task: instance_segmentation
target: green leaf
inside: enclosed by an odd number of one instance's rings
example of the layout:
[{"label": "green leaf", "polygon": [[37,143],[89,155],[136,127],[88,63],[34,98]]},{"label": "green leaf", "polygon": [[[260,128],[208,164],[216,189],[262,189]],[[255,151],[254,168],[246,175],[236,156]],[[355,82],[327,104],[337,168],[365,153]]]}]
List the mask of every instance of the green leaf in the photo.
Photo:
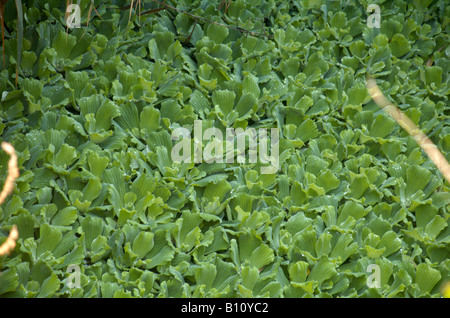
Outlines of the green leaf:
[{"label": "green leaf", "polygon": [[246,289],[251,290],[253,289],[259,277],[259,273],[258,268],[245,266],[241,269],[241,274],[242,284]]},{"label": "green leaf", "polygon": [[395,121],[388,117],[380,114],[376,117],[371,126],[369,131],[369,135],[375,137],[385,138],[387,136],[392,133],[397,124],[396,123]]},{"label": "green leaf", "polygon": [[374,259],[376,259],[382,256],[385,252],[386,248],[384,247],[378,249],[368,245],[365,245],[366,252],[368,257]]},{"label": "green leaf", "polygon": [[357,85],[351,86],[347,92],[348,99],[348,103],[352,105],[360,105],[365,102],[366,102],[369,97],[367,89],[363,83],[359,82],[358,81]]},{"label": "green leaf", "polygon": [[86,71],[80,72],[75,72],[71,71],[67,73],[66,80],[67,84],[66,87],[71,89],[73,93],[74,100],[79,100],[80,98],[92,96],[96,94],[97,92],[91,81],[87,72]]},{"label": "green leaf", "polygon": [[31,102],[36,103],[41,99],[42,95],[43,87],[43,83],[40,81],[33,78],[25,78],[22,83],[22,86],[24,90],[24,94]]},{"label": "green leaf", "polygon": [[327,256],[330,253],[331,249],[331,243],[332,235],[328,233],[322,233],[318,238],[316,242],[316,247],[315,245],[316,253],[317,257]]},{"label": "green leaf", "polygon": [[115,294],[115,293],[120,291],[120,287],[117,283],[113,282],[101,282],[100,289],[102,298],[113,298]]},{"label": "green leaf", "polygon": [[215,279],[217,274],[217,270],[215,265],[210,263],[205,263],[195,270],[195,279],[198,285],[203,285],[205,286],[205,290],[210,290],[213,285]]},{"label": "green leaf", "polygon": [[102,157],[96,152],[90,152],[88,156],[87,162],[88,162],[90,172],[94,174],[97,177],[101,177],[105,169],[108,165],[109,161],[108,157]]},{"label": "green leaf", "polygon": [[441,67],[437,66],[432,66],[425,68],[425,83],[430,86],[434,85],[436,87],[440,87],[442,83],[442,77],[443,71]]},{"label": "green leaf", "polygon": [[[215,90],[212,94],[212,100],[214,104],[214,106],[218,106],[222,113],[226,116],[234,109],[234,105],[236,97],[236,95],[233,91],[225,90]],[[203,106],[203,108],[204,108],[208,106]],[[192,102],[192,97],[191,99],[191,104]]]},{"label": "green leaf", "polygon": [[97,217],[87,216],[80,221],[83,232],[85,236],[85,242],[87,250],[91,249],[91,245],[94,239],[95,239],[100,235],[102,234],[104,225],[101,219]]},{"label": "green leaf", "polygon": [[82,246],[78,246],[64,256],[64,260],[63,267],[65,267],[71,264],[81,264],[84,260],[86,256],[85,250],[84,250]]},{"label": "green leaf", "polygon": [[[71,98],[71,91],[67,88],[61,85],[53,85],[49,86],[44,86],[42,93],[42,98],[47,98],[47,101],[50,101],[52,107],[54,107],[68,104]],[[41,105],[43,104],[41,101]]]},{"label": "green leaf", "polygon": [[311,119],[309,118],[304,121],[298,125],[297,131],[296,134],[296,138],[300,139],[303,143],[305,143],[314,138],[318,136],[319,134],[316,123]]},{"label": "green leaf", "polygon": [[312,53],[308,60],[305,68],[302,73],[306,74],[308,78],[309,77],[315,73],[318,72],[319,76],[325,73],[329,68],[328,62],[324,59],[322,55],[319,50],[319,52]]},{"label": "green leaf", "polygon": [[56,154],[54,158],[54,162],[56,166],[61,167],[65,169],[69,166],[78,158],[78,154],[75,148],[65,143],[62,146]]},{"label": "green leaf", "polygon": [[242,93],[245,94],[250,94],[254,96],[255,98],[259,98],[260,94],[260,89],[258,83],[258,78],[255,76],[249,74],[249,75],[244,77],[243,82]]},{"label": "green leaf", "polygon": [[411,196],[420,190],[423,190],[430,181],[432,172],[429,170],[420,166],[413,165],[407,168],[406,173],[406,183],[407,181],[406,190],[406,195]]},{"label": "green leaf", "polygon": [[154,244],[153,237],[154,239],[154,234],[149,232],[141,232],[134,238],[132,246],[132,250],[137,254],[139,258],[144,258],[145,255],[153,248]]},{"label": "green leaf", "polygon": [[393,36],[389,45],[391,51],[393,56],[397,57],[401,57],[405,55],[407,53],[411,51],[411,46],[409,42],[405,37],[403,34],[399,33]]},{"label": "green leaf", "polygon": [[328,258],[324,256],[325,257],[321,257],[311,270],[311,271],[307,279],[307,281],[315,281],[319,283],[319,285],[324,281],[331,278],[332,276],[336,274],[336,270],[334,265]]},{"label": "green leaf", "polygon": [[214,198],[214,197],[218,197],[221,202],[224,199],[226,194],[232,189],[232,187],[226,179],[222,179],[217,182],[212,182],[208,184],[205,188],[203,195],[203,197],[208,199],[210,200]]},{"label": "green leaf", "polygon": [[433,1],[431,0],[424,0],[422,1],[416,0],[413,1],[415,7],[420,10],[422,10],[428,7]]},{"label": "green leaf", "polygon": [[258,268],[256,269],[260,269],[274,261],[274,251],[268,246],[264,244],[262,244],[256,248],[251,254],[248,260],[249,260],[249,265]]},{"label": "green leaf", "polygon": [[236,108],[237,113],[239,114],[239,118],[245,118],[246,116],[253,108],[256,105],[257,101],[254,95],[252,94],[243,94],[237,103]]},{"label": "green leaf", "polygon": [[140,115],[140,128],[142,129],[146,129],[148,132],[155,131],[159,128],[160,122],[160,112],[159,110],[149,106],[145,106],[141,112]]},{"label": "green leaf", "polygon": [[101,181],[97,178],[89,178],[89,180],[85,187],[84,187],[82,191],[83,195],[83,200],[86,201],[91,202],[95,199],[100,195],[102,189],[102,185]]},{"label": "green leaf", "polygon": [[62,234],[60,230],[53,226],[47,224],[43,224],[40,228],[40,236],[39,243],[37,249],[36,256],[37,254],[37,258],[45,252],[48,251],[52,252],[55,248],[60,242],[62,237]]},{"label": "green leaf", "polygon": [[355,174],[352,172],[350,172],[350,185],[349,187],[353,198],[358,199],[362,197],[362,196],[370,186],[370,182],[365,174]]},{"label": "green leaf", "polygon": [[392,254],[400,249],[402,245],[402,242],[398,237],[394,231],[388,231],[383,234],[377,247],[384,248],[383,256],[386,257]]},{"label": "green leaf", "polygon": [[17,225],[18,232],[20,233],[20,237],[24,240],[30,237],[34,237],[34,232],[35,224],[36,222],[34,217],[27,211],[11,218],[11,223]]},{"label": "green leaf", "polygon": [[346,233],[342,233],[339,237],[330,255],[330,258],[335,259],[337,259],[337,263],[340,264],[344,263],[350,256],[357,252],[358,248],[358,243],[354,242],[353,243],[353,239],[351,235]]},{"label": "green leaf", "polygon": [[44,280],[40,287],[39,294],[36,296],[39,298],[48,298],[50,297],[59,289],[60,285],[60,281],[57,276],[56,273],[52,273],[49,277]]},{"label": "green leaf", "polygon": [[0,295],[2,295],[6,293],[15,291],[19,284],[18,276],[17,272],[15,268],[10,268],[8,269],[3,271],[0,275]]},{"label": "green leaf", "polygon": [[439,270],[430,267],[427,263],[421,263],[417,266],[416,270],[416,274],[415,281],[418,285],[419,288],[422,293],[431,293],[432,290],[437,283],[441,278],[442,276]]},{"label": "green leaf", "polygon": [[127,103],[120,105],[120,115],[122,116],[117,117],[115,120],[120,127],[131,132],[134,128],[139,128],[139,123],[140,123],[138,110],[136,105],[132,102],[127,102]]},{"label": "green leaf", "polygon": [[308,263],[303,261],[298,261],[295,263],[291,263],[289,267],[289,272],[291,283],[301,283],[305,282],[308,275]]},{"label": "green leaf", "polygon": [[315,250],[317,237],[316,239],[316,234],[315,230],[311,229],[305,229],[305,230],[300,233],[299,233],[296,244],[296,245],[302,254],[303,252],[307,257],[311,258],[315,258],[316,256],[316,252]]},{"label": "green leaf", "polygon": [[351,217],[355,220],[357,220],[365,216],[366,212],[363,206],[353,201],[347,201],[342,207],[338,213],[337,224],[340,224],[347,220],[347,218]]},{"label": "green leaf", "polygon": [[325,194],[326,193],[339,187],[340,181],[338,177],[329,170],[326,170],[321,173],[320,174],[317,179],[317,185],[325,190]]},{"label": "green leaf", "polygon": [[426,225],[425,229],[425,233],[429,238],[434,239],[436,238],[443,229],[447,227],[448,223],[445,219],[438,215],[437,215]]},{"label": "green leaf", "polygon": [[104,257],[111,248],[107,243],[107,239],[105,236],[99,235],[91,242],[90,250],[91,248],[91,262],[95,263],[96,262],[97,262]]},{"label": "green leaf", "polygon": [[75,233],[72,231],[68,231],[70,232],[65,233],[58,245],[55,248],[52,253],[54,257],[58,258],[62,257],[68,253],[74,246],[76,239]]},{"label": "green leaf", "polygon": [[59,59],[68,59],[72,50],[75,46],[77,40],[75,36],[68,34],[67,35],[64,31],[60,31],[56,36],[53,41],[52,46],[55,50]]},{"label": "green leaf", "polygon": [[72,224],[76,221],[78,216],[77,210],[74,206],[70,206],[65,208],[58,211],[51,221],[52,225],[67,226]]},{"label": "green leaf", "polygon": [[285,224],[285,229],[292,235],[294,235],[302,231],[312,224],[313,221],[302,213],[298,213],[293,216],[289,218],[287,222]]},{"label": "green leaf", "polygon": [[209,23],[206,29],[206,35],[212,40],[218,44],[222,43],[225,40],[229,33],[228,28],[212,23]]}]

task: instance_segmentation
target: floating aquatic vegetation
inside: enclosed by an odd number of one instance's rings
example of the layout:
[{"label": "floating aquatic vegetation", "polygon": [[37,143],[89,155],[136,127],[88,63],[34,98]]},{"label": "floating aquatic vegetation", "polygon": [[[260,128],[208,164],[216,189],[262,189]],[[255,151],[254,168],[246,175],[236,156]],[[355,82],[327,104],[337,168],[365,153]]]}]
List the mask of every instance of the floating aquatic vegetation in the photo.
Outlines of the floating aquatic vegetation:
[{"label": "floating aquatic vegetation", "polygon": [[[119,7],[116,1],[104,1],[93,9],[91,0],[80,0],[80,29],[67,26],[66,3],[35,0],[30,8],[24,1],[24,25],[21,61],[17,59],[17,16],[14,2],[6,2],[5,26],[10,32],[2,43],[6,66],[0,74],[0,140],[14,144],[20,175],[0,208],[0,243],[6,242],[9,253],[0,259],[0,297],[448,297],[450,241],[448,180],[429,152],[423,151],[409,130],[378,105],[380,92],[438,149],[447,162],[450,158],[448,49],[449,9],[444,0],[379,2],[380,26],[368,24],[369,16],[365,1],[177,1],[176,5],[154,1],[133,1],[129,7]],[[8,154],[0,152],[1,181],[8,183]],[[367,74],[376,79],[376,86],[365,87]],[[277,162],[270,174],[261,169]],[[173,152],[188,160],[178,161]],[[270,161],[276,150],[278,160]]]}]

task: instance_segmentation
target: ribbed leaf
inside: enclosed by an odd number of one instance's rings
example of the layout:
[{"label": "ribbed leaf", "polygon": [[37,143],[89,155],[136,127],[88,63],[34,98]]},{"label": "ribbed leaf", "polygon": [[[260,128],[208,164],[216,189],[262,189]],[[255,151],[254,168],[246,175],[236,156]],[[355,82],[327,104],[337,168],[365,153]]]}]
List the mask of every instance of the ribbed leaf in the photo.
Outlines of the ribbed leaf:
[{"label": "ribbed leaf", "polygon": [[78,217],[78,213],[76,208],[72,206],[70,206],[65,208],[58,211],[51,221],[52,225],[56,225],[65,226],[73,224],[77,218]]},{"label": "ribbed leaf", "polygon": [[291,282],[297,283],[301,283],[305,282],[308,274],[308,263],[301,261],[297,261],[299,262],[294,263],[289,266],[289,273]]},{"label": "ribbed leaf", "polygon": [[320,284],[324,281],[331,278],[332,276],[336,274],[336,270],[334,264],[326,257],[321,257],[311,270],[311,271],[307,279],[307,281],[316,281]]},{"label": "ribbed leaf", "polygon": [[52,226],[47,224],[43,224],[40,229],[40,237],[38,246],[37,251],[37,255],[38,257],[45,252],[48,251],[52,252],[55,248],[60,242],[62,237],[62,234],[60,230],[55,227]]},{"label": "ribbed leaf", "polygon": [[160,112],[159,110],[149,106],[145,106],[140,114],[140,127],[141,129],[145,129],[150,132],[151,131],[155,131],[159,128],[160,122]]},{"label": "ribbed leaf", "polygon": [[430,180],[431,178],[431,171],[419,166],[409,166],[406,171],[406,183],[407,181],[406,194],[409,196],[413,195],[419,190],[423,190]]},{"label": "ribbed leaf", "polygon": [[236,110],[238,113],[240,118],[245,117],[256,104],[257,101],[253,94],[245,94],[243,95],[242,95],[238,102],[236,106]]},{"label": "ribbed leaf", "polygon": [[437,87],[441,86],[442,81],[442,77],[443,71],[441,67],[437,66],[433,66],[425,68],[425,81],[427,85],[433,85],[433,84]]},{"label": "ribbed leaf", "polygon": [[249,290],[253,289],[259,277],[259,273],[258,268],[245,266],[241,270],[242,285]]},{"label": "ribbed leaf", "polygon": [[9,269],[2,271],[2,272],[0,276],[1,277],[0,282],[0,295],[10,292],[11,292],[15,291],[19,284],[18,276],[17,272],[15,268],[9,268]]},{"label": "ribbed leaf", "polygon": [[154,244],[153,240],[154,236],[153,233],[147,232],[140,232],[135,238],[133,242],[132,248],[135,253],[137,254],[139,258],[142,258],[153,248]]},{"label": "ribbed leaf", "polygon": [[81,221],[81,225],[83,232],[85,236],[85,240],[86,248],[89,249],[91,248],[91,244],[95,238],[96,239],[102,233],[103,229],[103,223],[101,219],[96,217],[87,216]]},{"label": "ribbed leaf", "polygon": [[369,134],[374,137],[377,137],[384,138],[390,134],[394,129],[397,125],[395,121],[391,119],[384,115],[378,115],[375,119],[370,129]]},{"label": "ribbed leaf", "polygon": [[443,229],[447,227],[448,223],[445,219],[438,215],[437,215],[426,225],[425,230],[426,235],[432,239],[435,239]]},{"label": "ribbed leaf", "polygon": [[225,116],[229,114],[234,108],[235,98],[236,100],[236,95],[233,91],[225,90],[215,90],[212,95],[212,100],[214,104],[218,106]]},{"label": "ribbed leaf", "polygon": [[442,276],[440,272],[436,269],[432,268],[427,264],[426,263],[422,263],[417,266],[416,270],[416,274],[415,281],[418,285],[418,286],[422,293],[429,293],[431,292],[433,288],[441,278]]},{"label": "ribbed leaf", "polygon": [[358,248],[358,244],[355,242],[353,242],[353,239],[350,234],[344,233],[339,236],[339,237],[330,255],[330,258],[337,258],[338,260],[338,264],[342,264],[346,260],[353,254],[357,252]]},{"label": "ribbed leaf", "polygon": [[343,206],[340,212],[339,213],[337,220],[337,224],[340,224],[344,222],[348,217],[352,217],[355,220],[357,220],[364,216],[365,216],[366,212],[364,208],[364,207],[357,203],[352,201],[347,201]]},{"label": "ribbed leaf", "polygon": [[269,264],[274,260],[274,251],[268,246],[264,244],[262,244],[254,250],[251,254],[249,260],[249,265],[258,268],[256,269],[260,269]]},{"label": "ribbed leaf", "polygon": [[407,53],[411,51],[411,46],[408,41],[403,34],[399,33],[394,35],[389,44],[392,54],[393,55],[397,57],[401,57]]},{"label": "ribbed leaf", "polygon": [[90,172],[94,174],[95,176],[100,177],[107,166],[110,160],[106,157],[98,156],[100,155],[96,152],[91,152],[88,157],[87,161],[89,165]]},{"label": "ribbed leaf", "polygon": [[402,245],[402,241],[398,238],[394,231],[389,231],[385,233],[384,233],[378,245],[379,248],[385,248],[384,253],[383,251],[383,256],[387,257],[400,249]]},{"label": "ribbed leaf", "polygon": [[148,266],[147,264],[145,268],[150,269],[156,267],[156,266],[165,264],[174,258],[174,250],[172,249],[166,244],[165,231],[161,230],[154,231],[154,245],[150,252],[148,253],[147,257],[149,260]]},{"label": "ribbed leaf", "polygon": [[203,285],[205,286],[205,290],[210,290],[212,286],[217,274],[217,270],[215,265],[213,264],[208,263],[204,264],[201,264],[203,265],[195,270],[195,278],[198,285]]}]

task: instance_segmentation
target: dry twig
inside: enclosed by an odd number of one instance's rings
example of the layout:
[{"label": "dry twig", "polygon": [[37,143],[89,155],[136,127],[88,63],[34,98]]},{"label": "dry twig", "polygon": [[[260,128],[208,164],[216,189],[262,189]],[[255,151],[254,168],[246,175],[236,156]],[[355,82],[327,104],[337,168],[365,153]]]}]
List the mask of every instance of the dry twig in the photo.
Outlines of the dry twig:
[{"label": "dry twig", "polygon": [[2,191],[0,194],[0,204],[2,204],[7,196],[13,191],[15,179],[19,177],[19,171],[17,163],[17,156],[14,148],[11,144],[6,142],[1,142],[1,146],[6,153],[11,157],[8,163],[8,174]]},{"label": "dry twig", "polygon": [[449,184],[450,182],[450,165],[446,159],[437,147],[414,123],[411,119],[407,116],[397,107],[386,98],[378,87],[374,78],[369,77],[366,83],[369,93],[376,104],[382,108],[390,116],[404,129],[408,132],[420,146],[441,172]]},{"label": "dry twig", "polygon": [[[17,156],[14,148],[11,144],[6,142],[2,142],[1,146],[6,153],[11,157],[8,163],[8,173],[3,189],[0,194],[0,204],[2,204],[7,196],[14,190],[15,179],[19,177],[19,170],[17,162]],[[19,235],[16,225],[13,225],[13,227],[8,238],[4,244],[0,246],[0,256],[5,254],[9,254],[14,248]]]},{"label": "dry twig", "polygon": [[17,239],[18,239],[19,235],[16,225],[13,225],[12,229],[7,239],[0,247],[0,256],[2,256],[6,254],[8,254],[15,248]]}]

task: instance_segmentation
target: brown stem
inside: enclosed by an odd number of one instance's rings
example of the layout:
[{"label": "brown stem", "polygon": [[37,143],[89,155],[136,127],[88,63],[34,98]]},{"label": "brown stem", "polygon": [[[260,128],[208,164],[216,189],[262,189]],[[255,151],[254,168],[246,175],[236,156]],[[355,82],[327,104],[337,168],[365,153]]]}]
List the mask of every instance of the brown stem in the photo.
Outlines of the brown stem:
[{"label": "brown stem", "polygon": [[187,39],[186,38],[185,43],[188,43],[190,40],[197,24],[197,19],[195,19],[195,22],[193,26],[192,30],[189,35]]}]

